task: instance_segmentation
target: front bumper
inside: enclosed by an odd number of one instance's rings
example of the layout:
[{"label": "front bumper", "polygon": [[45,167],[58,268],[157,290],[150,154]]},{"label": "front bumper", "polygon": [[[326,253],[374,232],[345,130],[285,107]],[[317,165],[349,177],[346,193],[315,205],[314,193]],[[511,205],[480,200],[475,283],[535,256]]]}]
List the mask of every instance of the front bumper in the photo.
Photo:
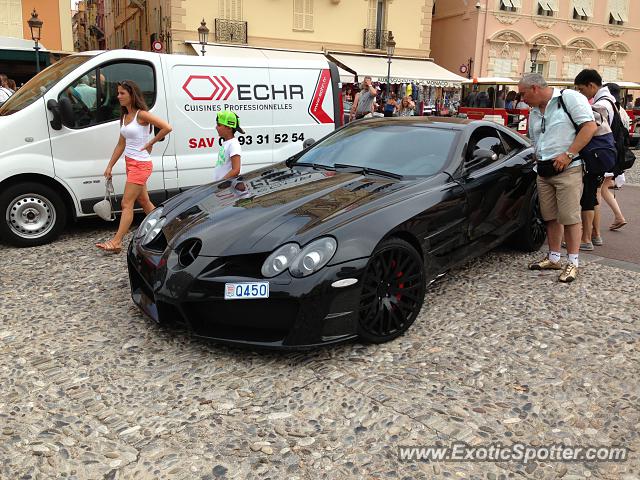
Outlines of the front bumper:
[{"label": "front bumper", "polygon": [[[327,266],[307,278],[294,278],[286,272],[274,278],[264,280],[259,272],[265,256],[252,254],[239,257],[198,257],[189,267],[179,268],[169,247],[164,253],[145,250],[134,239],[128,247],[127,259],[132,298],[135,304],[147,315],[157,322],[164,324],[185,324],[195,335],[221,342],[273,348],[305,348],[345,341],[357,337],[357,321],[361,284],[368,258],[359,259],[333,266]],[[224,283],[260,281],[268,280],[270,292],[268,299],[224,300]],[[336,288],[331,283],[346,278],[354,278],[359,281],[351,286]]]}]

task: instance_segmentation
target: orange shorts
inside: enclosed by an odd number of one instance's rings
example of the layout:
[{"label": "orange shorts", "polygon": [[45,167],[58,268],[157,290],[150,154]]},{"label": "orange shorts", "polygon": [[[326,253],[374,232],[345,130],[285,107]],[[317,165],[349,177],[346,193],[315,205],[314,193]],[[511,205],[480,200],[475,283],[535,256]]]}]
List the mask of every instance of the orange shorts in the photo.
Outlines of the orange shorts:
[{"label": "orange shorts", "polygon": [[126,168],[127,182],[139,185],[145,185],[147,180],[151,174],[153,166],[151,161],[138,161],[125,156]]}]

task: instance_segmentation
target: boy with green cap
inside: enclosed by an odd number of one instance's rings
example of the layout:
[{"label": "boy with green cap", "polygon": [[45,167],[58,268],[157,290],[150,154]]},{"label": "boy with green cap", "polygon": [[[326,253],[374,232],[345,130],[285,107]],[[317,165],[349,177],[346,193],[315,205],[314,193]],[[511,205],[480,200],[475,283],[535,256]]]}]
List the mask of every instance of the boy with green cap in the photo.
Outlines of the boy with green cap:
[{"label": "boy with green cap", "polygon": [[240,174],[241,164],[241,147],[237,138],[235,138],[235,132],[245,133],[239,124],[239,117],[232,111],[224,110],[217,113],[216,122],[216,129],[219,135],[224,141],[219,149],[218,156],[215,166],[213,181],[217,181],[235,177]]}]

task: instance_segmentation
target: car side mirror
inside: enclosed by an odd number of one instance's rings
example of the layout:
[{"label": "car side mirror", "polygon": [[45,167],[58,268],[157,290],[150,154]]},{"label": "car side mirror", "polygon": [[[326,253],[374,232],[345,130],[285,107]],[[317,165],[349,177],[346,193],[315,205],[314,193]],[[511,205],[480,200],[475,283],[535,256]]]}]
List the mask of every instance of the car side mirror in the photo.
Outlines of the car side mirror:
[{"label": "car side mirror", "polygon": [[477,149],[472,152],[471,157],[466,163],[466,167],[467,171],[470,169],[479,168],[488,165],[492,163],[498,159],[498,155],[491,150],[487,149]]},{"label": "car side mirror", "polygon": [[316,143],[315,139],[311,138],[307,138],[303,143],[303,149],[305,149],[305,150],[310,147]]},{"label": "car side mirror", "polygon": [[59,110],[62,124],[69,128],[73,127],[75,124],[75,120],[72,105],[70,99],[62,95],[58,103]]}]

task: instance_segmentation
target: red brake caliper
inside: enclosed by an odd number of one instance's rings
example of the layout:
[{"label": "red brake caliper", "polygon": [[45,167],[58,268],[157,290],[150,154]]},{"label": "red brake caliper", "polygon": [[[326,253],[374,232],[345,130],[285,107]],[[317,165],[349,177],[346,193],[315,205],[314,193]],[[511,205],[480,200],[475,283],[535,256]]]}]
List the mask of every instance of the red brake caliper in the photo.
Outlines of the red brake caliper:
[{"label": "red brake caliper", "polygon": [[[403,296],[399,293],[398,292],[395,296],[398,301],[400,301],[402,297]],[[391,268],[394,269],[396,267],[396,263],[395,260],[392,260],[391,264]],[[403,274],[403,272],[401,271],[396,274],[396,278],[401,278]],[[397,287],[401,289],[404,288],[404,283],[399,283]]]}]

